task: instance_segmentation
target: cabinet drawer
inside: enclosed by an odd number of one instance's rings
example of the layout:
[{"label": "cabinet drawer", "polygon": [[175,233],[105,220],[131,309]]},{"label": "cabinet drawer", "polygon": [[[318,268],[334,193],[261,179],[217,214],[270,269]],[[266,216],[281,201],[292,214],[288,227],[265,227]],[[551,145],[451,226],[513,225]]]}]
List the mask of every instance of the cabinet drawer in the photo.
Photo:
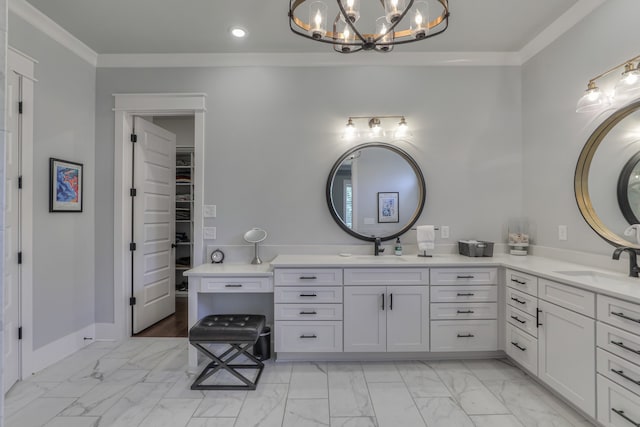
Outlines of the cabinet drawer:
[{"label": "cabinet drawer", "polygon": [[342,320],[343,310],[343,304],[275,304],[275,320],[292,320],[296,321],[301,320]]},{"label": "cabinet drawer", "polygon": [[453,320],[449,321],[431,321],[431,351],[436,352],[459,351],[488,351],[497,350],[497,320]]},{"label": "cabinet drawer", "polygon": [[432,285],[468,285],[472,284],[481,285],[486,285],[497,284],[497,268],[433,268],[430,272],[430,280]]},{"label": "cabinet drawer", "polygon": [[633,333],[640,335],[640,305],[620,300],[606,296],[598,295],[597,300],[597,316],[599,320],[626,330]]},{"label": "cabinet drawer", "polygon": [[518,309],[508,305],[506,311],[506,317],[508,322],[512,325],[524,331],[537,338],[538,334],[537,322],[536,317],[522,311]]},{"label": "cabinet drawer", "polygon": [[430,286],[431,302],[497,302],[497,286]]},{"label": "cabinet drawer", "polygon": [[351,269],[345,269],[344,274],[344,285],[425,285],[429,284],[429,269],[425,268],[368,268],[364,269],[356,268]]},{"label": "cabinet drawer", "polygon": [[237,293],[244,292],[263,293],[273,292],[273,284],[271,278],[267,277],[229,277],[225,278],[209,278],[201,280],[200,292],[205,293],[209,292],[216,293]]},{"label": "cabinet drawer", "polygon": [[597,346],[636,364],[640,365],[640,336],[635,335],[597,321]]},{"label": "cabinet drawer", "polygon": [[506,285],[536,297],[538,294],[538,278],[535,276],[509,269],[506,269]]},{"label": "cabinet drawer", "polygon": [[539,279],[538,296],[539,298],[589,317],[595,318],[595,294],[584,290],[544,279]]},{"label": "cabinet drawer", "polygon": [[436,303],[431,305],[431,320],[473,319],[497,319],[497,303]]},{"label": "cabinet drawer", "polygon": [[537,315],[537,310],[538,306],[536,298],[524,293],[508,287],[506,289],[506,300],[508,305],[519,309],[525,312],[534,317]]},{"label": "cabinet drawer", "polygon": [[321,286],[342,285],[343,277],[342,269],[336,269],[321,268],[317,269],[275,269],[274,276],[276,286],[303,286],[307,285],[314,286]]},{"label": "cabinet drawer", "polygon": [[343,288],[341,287],[276,287],[274,291],[274,303],[310,303],[314,304],[321,303],[342,303],[342,294]]},{"label": "cabinet drawer", "polygon": [[305,322],[289,321],[275,321],[275,352],[342,352],[342,333],[343,326],[341,321],[309,321]]},{"label": "cabinet drawer", "polygon": [[597,391],[598,395],[597,402],[597,408],[598,420],[604,427],[630,427],[640,425],[640,397],[623,388],[611,381],[601,375],[597,375]]},{"label": "cabinet drawer", "polygon": [[505,351],[511,358],[534,375],[538,375],[538,347],[537,339],[517,328],[509,324],[506,327]]},{"label": "cabinet drawer", "polygon": [[627,388],[640,396],[640,366],[634,364],[601,349],[597,349],[597,372],[620,385]]}]

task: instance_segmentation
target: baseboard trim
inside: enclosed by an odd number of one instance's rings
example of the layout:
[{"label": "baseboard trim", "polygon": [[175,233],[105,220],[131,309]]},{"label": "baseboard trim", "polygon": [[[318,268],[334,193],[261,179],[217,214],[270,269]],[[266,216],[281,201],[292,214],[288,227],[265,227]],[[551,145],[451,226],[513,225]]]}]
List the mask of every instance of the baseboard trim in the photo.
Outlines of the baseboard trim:
[{"label": "baseboard trim", "polygon": [[[91,324],[86,327],[39,348],[33,351],[31,361],[31,366],[27,368],[27,373],[32,374],[38,372],[74,353],[90,344],[95,336],[95,324]],[[85,338],[93,338],[89,340],[85,340]]]},{"label": "baseboard trim", "polygon": [[121,332],[115,323],[95,323],[95,341],[118,341],[122,339]]},{"label": "baseboard trim", "polygon": [[506,357],[504,351],[499,350],[497,351],[481,351],[459,352],[417,352],[397,353],[393,352],[387,353],[362,353],[358,352],[340,353],[301,353],[277,352],[275,359],[277,361],[318,361],[329,362],[352,361],[396,361],[419,360],[425,361],[489,359]]}]

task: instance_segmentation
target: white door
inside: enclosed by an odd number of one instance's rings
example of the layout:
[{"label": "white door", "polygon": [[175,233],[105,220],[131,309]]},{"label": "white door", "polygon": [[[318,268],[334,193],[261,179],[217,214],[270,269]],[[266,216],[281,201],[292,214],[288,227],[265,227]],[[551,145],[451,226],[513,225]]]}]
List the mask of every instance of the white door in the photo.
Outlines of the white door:
[{"label": "white door", "polygon": [[363,352],[386,351],[386,313],[387,307],[386,286],[344,286],[344,352]]},{"label": "white door", "polygon": [[134,200],[134,242],[137,246],[133,252],[133,290],[136,301],[133,307],[133,333],[137,333],[175,312],[175,258],[172,246],[175,236],[174,212],[175,208],[175,135],[137,116],[134,120],[134,127],[137,138],[135,145],[134,187],[137,191]]},{"label": "white door", "polygon": [[428,286],[388,286],[387,291],[388,298],[387,323],[387,351],[428,351],[429,335],[429,311]]},{"label": "white door", "polygon": [[595,347],[595,320],[573,312],[542,300],[539,303],[541,325],[538,332],[538,350],[539,378],[591,417],[595,417],[596,376]]},{"label": "white door", "polygon": [[5,394],[20,378],[21,362],[19,331],[21,319],[20,306],[21,285],[20,280],[21,269],[18,263],[18,254],[21,250],[20,233],[20,214],[21,204],[18,178],[21,173],[21,156],[20,119],[18,112],[18,107],[22,77],[11,70],[7,76],[7,90],[6,94],[7,110],[7,123],[5,160],[6,174],[5,188],[4,267],[4,339],[4,390]]}]

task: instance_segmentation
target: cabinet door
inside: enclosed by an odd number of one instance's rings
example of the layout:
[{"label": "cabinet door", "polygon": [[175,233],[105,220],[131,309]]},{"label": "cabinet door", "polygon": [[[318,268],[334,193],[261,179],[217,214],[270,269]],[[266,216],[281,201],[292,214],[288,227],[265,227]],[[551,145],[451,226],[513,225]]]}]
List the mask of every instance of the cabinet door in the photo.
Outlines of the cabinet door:
[{"label": "cabinet door", "polygon": [[596,368],[595,359],[595,320],[544,301],[540,300],[539,304],[541,325],[538,332],[538,348],[539,378],[550,386],[591,417],[595,417],[595,372]]},{"label": "cabinet door", "polygon": [[371,352],[378,351],[383,353],[386,349],[386,315],[388,303],[385,286],[345,286],[344,291],[344,352]]},{"label": "cabinet door", "polygon": [[428,286],[388,286],[387,291],[387,315],[386,319],[387,331],[387,351],[428,351],[429,335],[429,309]]}]

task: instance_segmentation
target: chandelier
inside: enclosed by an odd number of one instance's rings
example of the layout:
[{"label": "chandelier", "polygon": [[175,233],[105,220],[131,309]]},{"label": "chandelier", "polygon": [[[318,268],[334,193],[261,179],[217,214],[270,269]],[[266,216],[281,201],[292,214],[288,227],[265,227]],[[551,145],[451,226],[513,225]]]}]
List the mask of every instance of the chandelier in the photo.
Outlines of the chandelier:
[{"label": "chandelier", "polygon": [[[390,0],[366,1],[368,7],[377,2],[378,13],[371,7],[367,10],[360,10],[361,0],[335,0],[337,4],[331,12],[330,17],[334,16],[332,26],[328,29],[328,5],[321,0],[310,0],[307,8],[300,8],[307,0],[290,0],[289,15],[290,30],[299,35],[320,42],[332,44],[335,51],[342,53],[352,53],[364,50],[373,50],[381,52],[390,52],[394,45],[403,44],[427,39],[442,33],[448,28],[449,13],[448,0]],[[430,9],[435,7],[439,13],[430,14]],[[362,11],[363,21],[368,21],[369,27],[360,20]],[[302,19],[305,9],[308,20]],[[385,14],[376,19],[381,12]],[[430,16],[436,17],[430,20]]]}]

